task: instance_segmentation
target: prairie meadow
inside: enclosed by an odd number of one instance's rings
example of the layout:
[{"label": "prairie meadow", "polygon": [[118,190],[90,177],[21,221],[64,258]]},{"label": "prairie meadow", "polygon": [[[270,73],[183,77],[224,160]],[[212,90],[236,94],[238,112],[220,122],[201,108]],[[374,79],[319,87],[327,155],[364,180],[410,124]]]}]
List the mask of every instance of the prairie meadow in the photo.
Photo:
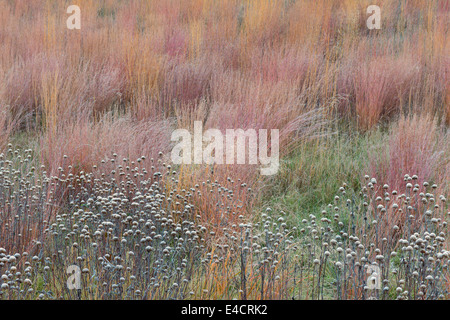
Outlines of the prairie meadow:
[{"label": "prairie meadow", "polygon": [[[449,204],[450,188],[450,1],[444,0],[272,0],[0,0],[0,300],[123,299],[245,299],[432,300],[450,298]],[[193,162],[174,161],[174,132],[193,132],[199,122],[203,130],[199,148],[213,135],[216,148],[197,160],[196,142],[183,150],[183,157],[192,154]],[[243,143],[223,153],[227,160],[219,161],[219,135],[248,133]],[[262,174],[263,155],[276,155],[276,173]],[[375,5],[379,10],[379,26],[371,29],[369,21],[378,18],[366,8]],[[278,140],[276,146],[251,145],[252,136],[255,143]],[[251,152],[260,157],[252,163]]]}]

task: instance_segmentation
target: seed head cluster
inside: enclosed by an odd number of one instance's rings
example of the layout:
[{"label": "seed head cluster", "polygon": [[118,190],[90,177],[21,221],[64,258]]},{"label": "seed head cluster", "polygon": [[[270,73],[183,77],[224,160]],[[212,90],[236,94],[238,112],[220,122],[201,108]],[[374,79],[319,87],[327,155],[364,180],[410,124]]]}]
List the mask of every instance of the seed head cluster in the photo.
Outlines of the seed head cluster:
[{"label": "seed head cluster", "polygon": [[[321,299],[448,299],[448,269],[450,254],[447,244],[449,208],[445,196],[435,196],[437,186],[426,182],[419,186],[417,176],[405,176],[404,190],[390,190],[389,185],[378,185],[376,179],[367,175],[359,193],[343,184],[333,202],[316,214],[288,213],[267,208],[260,215],[246,215],[235,194],[252,191],[243,183],[229,178],[226,185],[207,180],[190,188],[181,188],[178,171],[163,162],[163,154],[158,160],[142,158],[134,160],[120,157],[114,153],[89,172],[79,171],[74,164],[64,165],[50,176],[42,167],[36,168],[32,150],[14,151],[10,145],[8,151],[0,156],[0,299]],[[203,196],[217,199],[217,207],[208,209],[220,214],[221,220],[206,219],[211,213],[198,206]],[[72,289],[67,284],[71,265],[78,269],[79,287]]]}]

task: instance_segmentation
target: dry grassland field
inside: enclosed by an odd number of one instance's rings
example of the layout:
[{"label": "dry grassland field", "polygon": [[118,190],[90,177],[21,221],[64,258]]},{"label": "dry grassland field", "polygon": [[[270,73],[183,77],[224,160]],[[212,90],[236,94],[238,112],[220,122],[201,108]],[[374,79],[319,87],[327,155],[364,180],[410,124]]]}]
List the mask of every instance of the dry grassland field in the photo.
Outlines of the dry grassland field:
[{"label": "dry grassland field", "polygon": [[450,0],[11,0],[0,0],[0,300],[446,300],[450,298],[450,205],[450,77]]}]

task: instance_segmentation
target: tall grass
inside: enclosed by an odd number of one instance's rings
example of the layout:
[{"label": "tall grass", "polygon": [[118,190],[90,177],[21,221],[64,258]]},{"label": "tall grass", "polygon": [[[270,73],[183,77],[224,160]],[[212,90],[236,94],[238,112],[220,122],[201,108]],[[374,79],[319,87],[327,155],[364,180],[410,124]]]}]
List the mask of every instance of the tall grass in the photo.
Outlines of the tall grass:
[{"label": "tall grass", "polygon": [[10,136],[13,131],[15,123],[12,119],[11,115],[9,113],[9,108],[6,106],[0,106],[0,151],[3,151],[5,149],[8,142]]},{"label": "tall grass", "polygon": [[143,120],[139,122],[134,122],[128,117],[124,116],[117,120],[117,116],[110,113],[105,115],[97,122],[90,121],[83,118],[75,122],[60,124],[52,131],[47,130],[40,139],[40,148],[41,162],[47,167],[50,174],[55,174],[64,163],[71,164],[76,172],[91,170],[94,165],[105,158],[111,158],[114,152],[127,157],[137,158],[143,156],[148,158],[158,159],[159,152],[168,153],[170,143],[171,125],[169,121],[153,122],[149,120]]},{"label": "tall grass", "polygon": [[[362,269],[341,253],[352,249],[336,237],[337,247],[328,252],[334,264],[329,266],[317,226],[337,229],[341,238],[352,214],[346,207],[342,222],[331,212],[320,223],[312,216],[322,204],[332,203],[342,180],[348,182],[345,192],[358,189],[366,173],[389,185],[389,192],[402,189],[409,178],[422,189],[424,182],[438,186],[434,192],[448,195],[450,175],[449,23],[450,3],[446,0],[381,0],[382,30],[368,30],[366,26],[368,0],[216,0],[79,1],[82,18],[81,30],[66,29],[68,0],[0,1],[0,145],[2,174],[0,200],[2,234],[0,271],[7,270],[3,260],[14,250],[28,250],[44,239],[43,224],[49,224],[48,232],[57,232],[52,223],[73,223],[71,215],[96,199],[89,196],[104,196],[103,188],[118,181],[110,180],[113,171],[122,173],[119,188],[145,188],[138,192],[150,197],[177,199],[174,203],[165,202],[159,219],[143,211],[149,225],[158,225],[158,232],[178,232],[178,216],[178,206],[188,203],[196,208],[194,231],[207,229],[210,236],[203,238],[209,251],[186,253],[192,247],[182,245],[167,256],[162,243],[157,251],[168,269],[177,270],[176,259],[193,281],[177,287],[166,281],[160,290],[158,277],[144,279],[144,284],[155,286],[151,294],[131,285],[131,274],[111,273],[110,259],[93,261],[77,255],[77,248],[62,252],[66,263],[75,259],[89,272],[102,272],[107,287],[81,293],[83,298],[135,298],[138,291],[146,297],[169,298],[290,298],[320,298],[326,296],[366,298]],[[254,165],[169,166],[170,134],[174,128],[191,128],[195,120],[202,121],[205,129],[280,129],[281,167],[278,177],[262,178]],[[429,282],[428,292],[416,283],[401,283],[389,276],[389,267],[383,275],[401,289],[398,295],[390,289],[382,297],[438,298],[444,293],[441,284]],[[126,159],[148,159],[150,171],[166,174],[168,182],[161,191],[156,185],[149,189],[139,183],[153,184],[160,174],[145,181],[140,161],[114,169],[117,154]],[[39,143],[24,156],[35,154],[30,165],[9,146],[10,138],[23,132],[36,136]],[[127,233],[116,219],[124,239],[145,227],[140,211],[126,207],[134,224]],[[388,206],[383,236],[391,236],[394,219],[403,233],[407,229],[393,208]],[[89,228],[104,228],[97,209],[79,214],[80,223],[89,220]],[[408,237],[432,237],[423,221],[409,228]],[[44,243],[46,258],[53,259],[52,250],[66,241],[67,229],[53,242]],[[23,261],[39,270],[33,281],[41,277],[45,262],[31,255]],[[87,240],[90,235],[75,230],[77,245],[95,255]],[[267,200],[278,216],[256,214]],[[117,213],[124,209],[109,198],[100,204]],[[141,247],[136,253],[148,255],[150,264],[158,270],[160,261]],[[146,271],[128,255],[129,266],[141,277]],[[298,224],[297,218],[306,219],[306,228],[293,229],[284,223]],[[134,293],[127,296],[116,281],[127,285]],[[351,269],[359,274],[348,283],[341,276],[348,276]],[[365,258],[378,260],[375,246]],[[105,241],[103,251],[116,248],[111,242]],[[338,285],[327,293],[323,283]],[[390,244],[390,249],[398,251],[402,244]],[[17,297],[15,289],[8,291],[8,298]],[[26,199],[32,199],[29,207],[19,205]],[[416,278],[426,282],[426,271]],[[197,267],[195,275],[184,267]],[[64,296],[58,283],[52,287]],[[140,241],[134,237],[125,247]],[[373,240],[373,230],[364,235]],[[442,232],[443,224],[432,230]],[[12,187],[24,193],[12,193]],[[181,240],[169,237],[173,244]],[[291,252],[300,249],[300,257]],[[358,251],[358,260],[366,254]],[[401,196],[398,201],[412,201]],[[281,245],[283,252],[273,249]]]},{"label": "tall grass", "polygon": [[[369,33],[365,27],[364,2],[350,1],[225,1],[220,4],[205,0],[188,3],[174,1],[141,1],[128,6],[112,1],[82,2],[83,26],[78,32],[65,29],[67,1],[51,3],[36,0],[32,6],[24,6],[22,1],[2,3],[0,24],[3,29],[0,68],[3,72],[1,100],[12,107],[12,113],[25,115],[31,112],[49,118],[54,112],[60,122],[69,110],[74,114],[85,107],[93,114],[105,111],[114,103],[136,112],[139,118],[157,116],[152,109],[158,106],[159,113],[169,117],[174,114],[171,110],[204,100],[211,104],[217,102],[214,92],[215,83],[220,86],[238,76],[250,90],[242,91],[238,87],[234,93],[251,100],[255,90],[261,90],[261,81],[279,86],[278,90],[308,93],[307,109],[311,110],[343,95],[348,103],[344,114],[353,116],[364,130],[373,126],[396,110],[406,108],[444,115],[448,103],[448,4],[444,1],[413,3],[380,1],[383,12],[383,29]],[[265,98],[269,90],[260,94]]]},{"label": "tall grass", "polygon": [[402,176],[409,172],[420,177],[418,182],[431,181],[441,184],[441,188],[448,188],[448,174],[449,154],[450,150],[448,129],[437,124],[437,119],[429,116],[419,116],[415,115],[411,117],[406,117],[402,116],[390,129],[390,133],[384,143],[378,146],[384,150],[373,148],[368,155],[368,169],[371,174],[375,174],[380,177],[394,189],[398,189],[403,183]]}]

